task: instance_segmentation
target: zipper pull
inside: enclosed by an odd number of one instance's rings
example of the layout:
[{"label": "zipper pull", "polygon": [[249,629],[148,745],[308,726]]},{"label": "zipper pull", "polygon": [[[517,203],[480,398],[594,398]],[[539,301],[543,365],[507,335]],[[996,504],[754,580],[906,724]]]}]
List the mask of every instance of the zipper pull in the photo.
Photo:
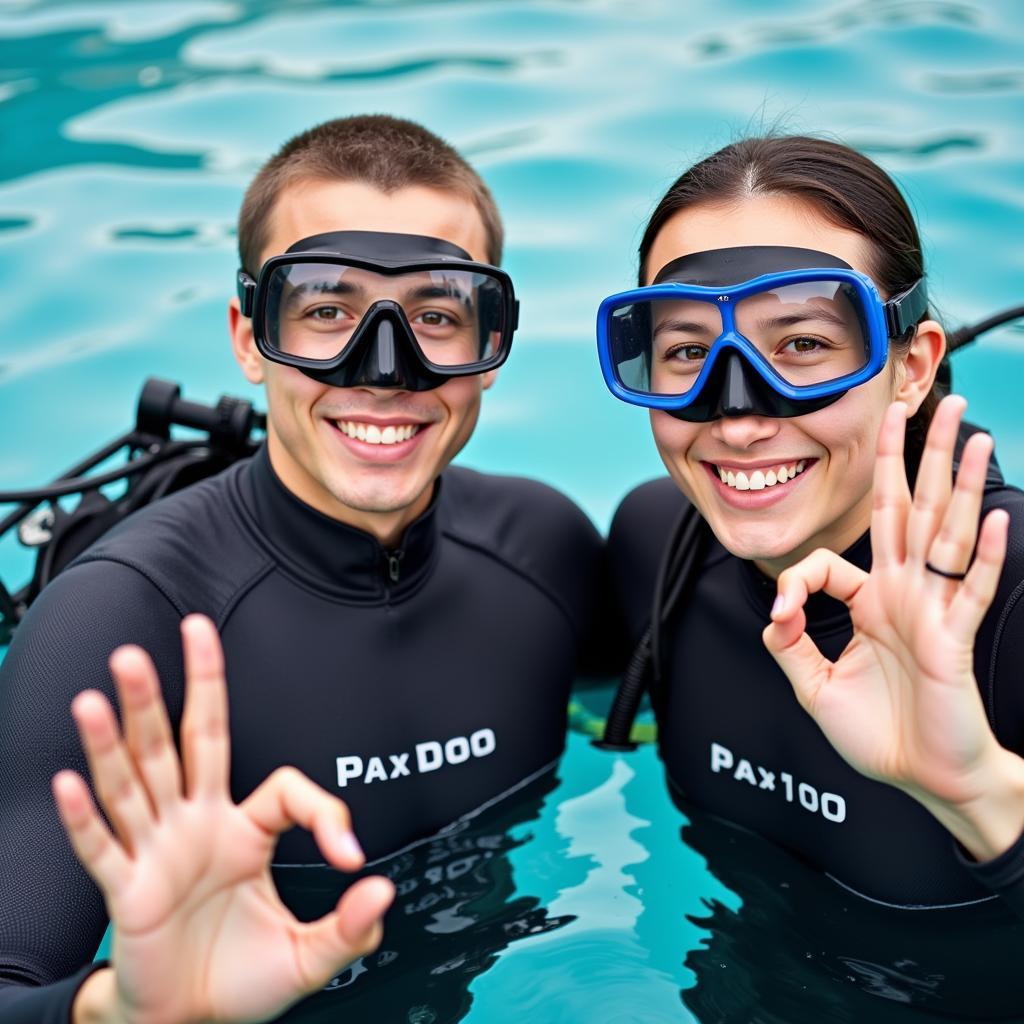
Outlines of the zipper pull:
[{"label": "zipper pull", "polygon": [[387,568],[389,578],[392,583],[398,583],[400,578],[400,564],[401,560],[404,555],[404,551],[399,550],[386,552]]}]

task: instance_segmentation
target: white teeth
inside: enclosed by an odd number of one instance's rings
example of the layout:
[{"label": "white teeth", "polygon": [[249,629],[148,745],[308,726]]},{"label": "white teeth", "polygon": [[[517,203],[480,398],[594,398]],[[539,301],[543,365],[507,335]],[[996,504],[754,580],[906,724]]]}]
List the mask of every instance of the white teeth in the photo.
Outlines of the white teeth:
[{"label": "white teeth", "polygon": [[392,445],[411,439],[420,429],[420,424],[408,424],[399,426],[389,425],[382,428],[374,424],[358,423],[351,421],[335,421],[337,428],[348,437],[376,445]]},{"label": "white teeth", "polygon": [[720,478],[728,487],[738,490],[760,490],[788,482],[806,468],[806,460],[801,460],[795,464],[783,465],[765,470],[758,469],[751,472],[749,476],[742,471],[727,470],[719,466],[715,468]]}]

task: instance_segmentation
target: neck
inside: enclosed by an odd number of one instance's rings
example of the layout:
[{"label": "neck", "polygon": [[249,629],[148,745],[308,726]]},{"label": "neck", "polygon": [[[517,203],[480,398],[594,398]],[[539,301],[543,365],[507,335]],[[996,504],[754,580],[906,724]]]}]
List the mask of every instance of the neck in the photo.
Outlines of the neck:
[{"label": "neck", "polygon": [[776,580],[784,570],[799,562],[817,549],[826,548],[837,553],[842,553],[850,547],[871,527],[872,490],[869,490],[865,496],[843,516],[809,538],[795,549],[777,557],[752,558],[754,564],[764,575]]},{"label": "neck", "polygon": [[377,510],[353,507],[341,501],[325,486],[309,474],[287,451],[273,430],[268,430],[267,445],[270,464],[275,474],[283,486],[301,501],[323,515],[373,536],[383,547],[391,549],[399,547],[407,527],[427,510],[433,495],[434,487],[428,487],[411,504],[397,509]]}]

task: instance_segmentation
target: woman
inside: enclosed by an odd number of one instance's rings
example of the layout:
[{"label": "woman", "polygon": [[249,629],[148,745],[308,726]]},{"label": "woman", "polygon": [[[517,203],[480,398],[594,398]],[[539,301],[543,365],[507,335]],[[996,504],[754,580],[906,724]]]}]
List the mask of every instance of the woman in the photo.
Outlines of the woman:
[{"label": "woman", "polygon": [[661,633],[655,704],[662,756],[672,790],[696,805],[778,842],[869,900],[901,907],[967,905],[999,894],[1024,914],[1024,600],[1024,496],[988,467],[992,439],[959,425],[965,401],[941,397],[934,383],[946,347],[943,329],[928,313],[920,239],[910,211],[891,179],[870,160],[838,143],[801,137],[770,137],[733,143],[681,175],[655,210],[640,246],[640,289],[606,299],[599,316],[602,363],[609,386],[622,399],[649,407],[655,441],[672,478],[640,486],[622,502],[609,541],[618,592],[635,640],[644,632],[664,543],[688,499],[714,534],[701,551],[693,580]]}]

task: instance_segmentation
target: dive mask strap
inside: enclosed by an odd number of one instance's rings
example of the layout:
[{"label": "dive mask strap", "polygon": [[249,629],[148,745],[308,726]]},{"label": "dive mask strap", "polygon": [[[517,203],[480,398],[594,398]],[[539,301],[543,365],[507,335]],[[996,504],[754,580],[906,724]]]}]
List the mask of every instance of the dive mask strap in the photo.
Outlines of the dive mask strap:
[{"label": "dive mask strap", "polygon": [[928,305],[927,286],[923,276],[909,287],[884,303],[883,307],[889,338],[896,339],[903,337],[917,324],[926,311]]},{"label": "dive mask strap", "polygon": [[248,318],[252,317],[257,282],[241,267],[236,274],[236,283],[237,295],[239,299],[241,315]]}]

